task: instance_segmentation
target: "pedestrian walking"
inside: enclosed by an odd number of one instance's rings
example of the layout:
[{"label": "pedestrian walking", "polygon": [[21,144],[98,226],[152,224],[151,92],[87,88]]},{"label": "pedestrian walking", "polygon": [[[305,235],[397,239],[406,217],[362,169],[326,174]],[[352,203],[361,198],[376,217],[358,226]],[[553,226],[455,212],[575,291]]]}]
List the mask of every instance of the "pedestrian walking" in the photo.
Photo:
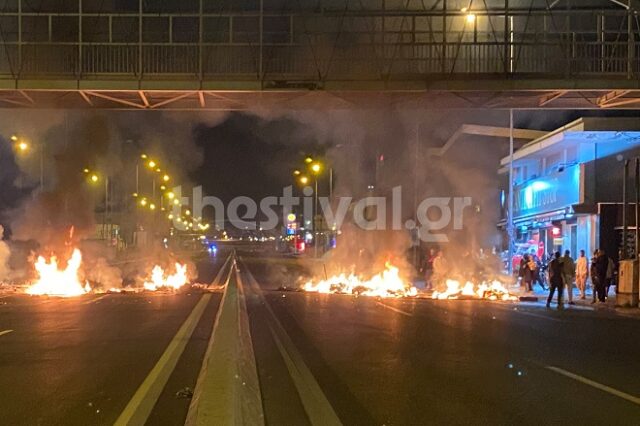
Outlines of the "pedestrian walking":
[{"label": "pedestrian walking", "polygon": [[589,275],[589,267],[588,260],[585,254],[585,250],[580,250],[580,255],[576,262],[575,276],[576,274],[576,283],[580,293],[580,299],[586,299],[586,282]]},{"label": "pedestrian walking", "polygon": [[548,266],[550,286],[550,290],[546,305],[549,308],[554,294],[557,289],[558,291],[557,300],[558,308],[562,308],[562,301],[563,287],[564,285],[562,276],[563,270],[562,266],[562,262],[560,258],[560,253],[559,251],[554,254],[553,259]]},{"label": "pedestrian walking", "polygon": [[568,304],[573,305],[573,284],[575,273],[576,266],[574,261],[570,254],[570,250],[565,250],[564,255],[562,258],[562,274],[563,282],[567,290],[567,294]]}]

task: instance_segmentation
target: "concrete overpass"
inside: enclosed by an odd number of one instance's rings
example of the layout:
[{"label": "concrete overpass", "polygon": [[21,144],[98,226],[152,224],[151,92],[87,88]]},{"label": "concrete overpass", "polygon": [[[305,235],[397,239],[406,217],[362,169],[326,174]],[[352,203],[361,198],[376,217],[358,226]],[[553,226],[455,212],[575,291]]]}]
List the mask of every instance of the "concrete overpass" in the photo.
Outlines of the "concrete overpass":
[{"label": "concrete overpass", "polygon": [[628,0],[322,0],[184,0],[173,2],[157,0],[7,0],[0,8],[0,106],[12,108],[82,108],[242,110],[252,108],[345,108],[395,104],[414,108],[469,107],[498,108],[634,108],[640,106],[640,29],[636,2]]}]

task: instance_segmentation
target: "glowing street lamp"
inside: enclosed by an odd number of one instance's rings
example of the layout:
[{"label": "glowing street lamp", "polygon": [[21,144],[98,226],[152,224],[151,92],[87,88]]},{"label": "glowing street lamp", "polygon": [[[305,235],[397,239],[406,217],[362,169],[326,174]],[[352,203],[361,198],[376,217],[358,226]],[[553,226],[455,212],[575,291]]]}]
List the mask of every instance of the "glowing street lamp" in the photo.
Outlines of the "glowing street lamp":
[{"label": "glowing street lamp", "polygon": [[147,164],[148,167],[152,169],[154,169],[156,167],[157,163],[153,160],[149,160]]},{"label": "glowing street lamp", "polygon": [[301,173],[301,171],[299,170],[294,170],[293,175],[295,176],[299,176]]},{"label": "glowing street lamp", "polygon": [[147,199],[145,198],[144,198],[140,200],[140,204],[142,207],[146,207],[148,203]]},{"label": "glowing street lamp", "polygon": [[92,183],[96,183],[100,180],[99,179],[98,175],[94,174],[91,174],[90,179],[90,180]]},{"label": "glowing street lamp", "polygon": [[308,177],[304,176],[301,176],[299,180],[301,184],[306,185],[307,185],[309,181]]},{"label": "glowing street lamp", "polygon": [[460,9],[462,11],[460,12],[466,13],[465,19],[467,23],[472,24],[475,22],[476,16],[475,14],[471,13],[467,13],[468,12],[468,7],[464,7]]},{"label": "glowing street lamp", "polygon": [[21,141],[16,144],[17,149],[22,152],[26,152],[29,148],[29,144],[28,143],[24,141]]},{"label": "glowing street lamp", "polygon": [[168,182],[170,180],[170,176],[166,174],[165,174],[162,179],[163,179],[164,182]]},{"label": "glowing street lamp", "polygon": [[313,158],[309,156],[305,158],[304,161],[305,163],[309,164],[313,162]]},{"label": "glowing street lamp", "polygon": [[311,164],[311,169],[314,174],[318,174],[321,170],[322,167],[321,167],[320,163],[316,163],[318,162]]}]

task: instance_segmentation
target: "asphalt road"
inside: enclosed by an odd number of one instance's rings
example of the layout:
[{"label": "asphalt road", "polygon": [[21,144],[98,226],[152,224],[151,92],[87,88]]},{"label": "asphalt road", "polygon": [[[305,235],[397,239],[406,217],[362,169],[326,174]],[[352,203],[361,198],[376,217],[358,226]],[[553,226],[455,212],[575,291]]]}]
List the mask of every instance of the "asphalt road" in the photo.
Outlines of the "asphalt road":
[{"label": "asphalt road", "polygon": [[[3,296],[0,300],[0,425],[109,425],[113,424],[203,296],[199,291],[181,294],[125,294],[91,295],[68,299],[22,296]],[[149,417],[148,424],[183,424],[190,400],[176,397],[176,392],[187,387],[194,388],[222,294],[212,293],[196,326]],[[215,259],[202,268],[201,278],[213,277],[223,262]]]},{"label": "asphalt road", "polygon": [[[278,291],[278,286],[300,272],[292,259],[243,258],[239,261],[241,286],[244,290],[265,422],[269,425],[339,424],[352,425],[530,425],[575,423],[585,425],[640,425],[640,316],[622,316],[607,310],[574,309],[561,311],[528,304],[475,301],[394,300]],[[15,425],[112,425],[136,397],[139,390],[202,299],[201,293],[185,294],[94,295],[73,299],[54,299],[13,296],[0,298],[0,423]],[[175,394],[186,387],[194,388],[209,340],[222,295],[213,293],[205,308],[147,418],[147,425],[183,425],[190,401]],[[205,262],[199,266],[203,276],[214,276],[222,262]]]},{"label": "asphalt road", "polygon": [[300,356],[299,362],[306,366],[325,397],[324,408],[332,408],[342,423],[352,425],[539,425],[543,424],[640,425],[640,317],[620,316],[605,310],[578,309],[559,311],[535,305],[483,301],[377,300],[371,298],[275,291],[281,273],[274,276],[272,266],[247,261],[247,265],[262,289],[262,299],[255,292],[248,302],[267,424],[310,424],[312,408],[305,407],[303,389],[309,389],[309,382],[296,385],[295,368],[289,370],[269,328],[276,321],[281,324]]}]

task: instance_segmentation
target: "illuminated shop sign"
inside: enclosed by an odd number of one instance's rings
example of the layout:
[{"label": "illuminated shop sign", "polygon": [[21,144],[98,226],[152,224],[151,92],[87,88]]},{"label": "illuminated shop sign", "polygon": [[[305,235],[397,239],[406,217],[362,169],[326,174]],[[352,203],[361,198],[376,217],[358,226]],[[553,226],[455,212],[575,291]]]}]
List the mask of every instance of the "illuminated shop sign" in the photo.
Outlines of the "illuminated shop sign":
[{"label": "illuminated shop sign", "polygon": [[514,187],[514,218],[525,216],[547,213],[551,211],[569,207],[580,202],[580,165],[575,165],[547,176],[535,179]]}]

